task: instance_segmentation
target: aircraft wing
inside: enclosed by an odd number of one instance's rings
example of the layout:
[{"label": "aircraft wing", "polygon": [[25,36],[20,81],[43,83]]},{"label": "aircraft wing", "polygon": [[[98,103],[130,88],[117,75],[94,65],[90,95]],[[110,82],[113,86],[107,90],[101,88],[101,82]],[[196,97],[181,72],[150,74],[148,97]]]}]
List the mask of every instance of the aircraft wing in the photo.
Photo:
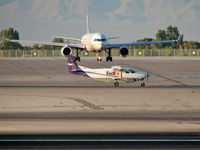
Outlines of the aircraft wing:
[{"label": "aircraft wing", "polygon": [[116,39],[121,37],[108,37],[108,40],[112,39]]},{"label": "aircraft wing", "polygon": [[67,40],[72,41],[76,41],[81,42],[81,39],[73,38],[60,36],[54,36],[54,38],[58,38]]},{"label": "aircraft wing", "polygon": [[5,40],[12,42],[21,43],[35,45],[44,45],[57,46],[61,46],[62,47],[67,46],[73,48],[84,49],[84,46],[81,44],[70,44],[62,43],[52,42],[48,42],[34,41],[20,40],[6,39]]},{"label": "aircraft wing", "polygon": [[114,44],[108,44],[106,48],[117,48],[123,46],[135,46],[144,45],[159,44],[171,43],[178,42],[178,40],[170,40],[168,41],[160,41],[146,42],[131,43]]}]

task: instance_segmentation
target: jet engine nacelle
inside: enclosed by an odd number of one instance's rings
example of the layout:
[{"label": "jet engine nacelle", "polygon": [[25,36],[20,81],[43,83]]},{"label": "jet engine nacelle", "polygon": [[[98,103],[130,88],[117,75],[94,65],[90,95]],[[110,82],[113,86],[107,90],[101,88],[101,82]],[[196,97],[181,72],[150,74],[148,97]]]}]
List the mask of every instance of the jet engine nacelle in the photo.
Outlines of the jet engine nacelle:
[{"label": "jet engine nacelle", "polygon": [[64,46],[61,50],[61,55],[64,56],[68,56],[71,52],[71,48],[67,46]]},{"label": "jet engine nacelle", "polygon": [[125,57],[129,54],[129,49],[126,47],[121,47],[119,51],[122,56]]}]

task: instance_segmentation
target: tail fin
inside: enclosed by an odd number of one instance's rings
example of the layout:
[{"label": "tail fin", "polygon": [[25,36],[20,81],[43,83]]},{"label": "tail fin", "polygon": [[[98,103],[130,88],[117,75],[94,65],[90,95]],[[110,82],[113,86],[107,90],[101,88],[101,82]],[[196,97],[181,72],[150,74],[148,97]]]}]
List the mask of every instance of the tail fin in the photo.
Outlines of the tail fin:
[{"label": "tail fin", "polygon": [[78,71],[79,69],[79,68],[76,62],[71,54],[69,55],[68,56],[68,70],[69,72]]},{"label": "tail fin", "polygon": [[79,67],[71,54],[69,55],[68,56],[68,71],[73,74],[77,75],[86,76],[84,77],[89,77],[87,73]]},{"label": "tail fin", "polygon": [[87,9],[86,22],[87,30],[87,34],[91,33],[90,32],[89,25],[89,16],[88,7]]}]

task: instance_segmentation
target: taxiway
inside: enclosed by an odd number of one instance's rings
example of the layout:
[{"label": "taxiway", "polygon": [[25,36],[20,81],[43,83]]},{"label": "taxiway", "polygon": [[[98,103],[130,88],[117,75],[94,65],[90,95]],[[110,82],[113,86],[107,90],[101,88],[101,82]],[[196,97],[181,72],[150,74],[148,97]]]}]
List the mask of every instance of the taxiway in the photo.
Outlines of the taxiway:
[{"label": "taxiway", "polygon": [[145,71],[150,73],[150,77],[146,87],[141,88],[139,83],[132,84],[122,83],[119,88],[115,88],[112,83],[106,83],[83,77],[69,74],[67,70],[67,60],[63,58],[6,58],[0,59],[0,134],[48,134],[54,134],[107,133],[165,132],[199,132],[200,116],[199,118],[200,110],[200,58],[196,57],[182,58],[173,58],[128,58],[127,59],[115,58],[113,62],[108,62],[97,63],[94,58],[83,58],[79,64],[93,68],[110,67],[114,65],[119,65],[123,67],[129,67],[137,71]]}]

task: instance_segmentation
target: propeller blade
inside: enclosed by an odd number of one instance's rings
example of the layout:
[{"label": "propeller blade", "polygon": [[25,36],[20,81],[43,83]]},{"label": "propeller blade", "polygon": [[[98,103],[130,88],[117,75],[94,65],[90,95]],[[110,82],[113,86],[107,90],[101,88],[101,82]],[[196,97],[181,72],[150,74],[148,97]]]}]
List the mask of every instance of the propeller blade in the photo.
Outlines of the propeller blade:
[{"label": "propeller blade", "polygon": [[146,76],[147,82],[148,84],[149,74],[150,73],[146,73]]}]

